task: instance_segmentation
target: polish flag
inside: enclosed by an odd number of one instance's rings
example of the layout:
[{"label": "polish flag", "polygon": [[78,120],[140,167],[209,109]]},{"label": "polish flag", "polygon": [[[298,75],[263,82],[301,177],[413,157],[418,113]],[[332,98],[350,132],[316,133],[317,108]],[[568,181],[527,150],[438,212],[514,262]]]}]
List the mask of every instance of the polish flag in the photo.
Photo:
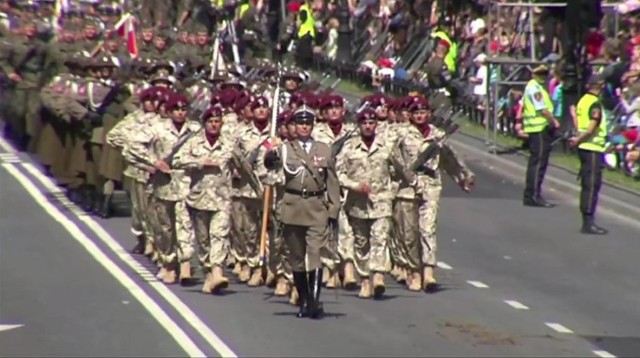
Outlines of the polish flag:
[{"label": "polish flag", "polygon": [[127,13],[122,16],[122,17],[115,26],[115,30],[116,30],[119,36],[126,38],[128,52],[132,58],[137,58],[139,54],[138,49],[136,36],[135,25],[135,18],[131,14]]}]

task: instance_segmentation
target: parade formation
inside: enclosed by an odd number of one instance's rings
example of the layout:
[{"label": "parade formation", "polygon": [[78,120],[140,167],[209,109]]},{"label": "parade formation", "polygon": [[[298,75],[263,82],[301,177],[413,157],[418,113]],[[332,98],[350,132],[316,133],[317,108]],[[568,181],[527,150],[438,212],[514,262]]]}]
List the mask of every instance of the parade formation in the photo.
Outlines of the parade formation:
[{"label": "parade formation", "polygon": [[232,60],[236,50],[220,51],[206,28],[195,21],[174,39],[143,17],[139,41],[132,43],[118,31],[127,28],[131,18],[116,6],[91,4],[63,14],[62,26],[54,39],[43,42],[40,18],[53,8],[53,2],[17,3],[4,1],[5,10],[17,15],[3,33],[1,66],[8,80],[3,95],[3,116],[6,120],[5,132],[20,148],[34,154],[46,172],[65,188],[69,199],[88,212],[106,219],[113,215],[113,193],[123,189],[131,200],[132,253],[146,256],[158,266],[157,278],[166,284],[192,284],[195,256],[205,272],[202,293],[222,293],[230,284],[226,268],[232,269],[237,281],[252,287],[267,285],[278,296],[290,296],[290,304],[299,306],[298,317],[322,317],[321,288],[358,290],[361,298],[383,297],[387,273],[411,291],[432,291],[436,288],[437,240],[436,228],[443,173],[448,175],[466,192],[474,187],[474,175],[444,139],[456,129],[455,116],[447,107],[434,108],[422,95],[393,99],[377,94],[364,98],[357,108],[349,108],[344,98],[310,79],[310,74],[302,68],[266,60],[254,60],[241,67]]}]

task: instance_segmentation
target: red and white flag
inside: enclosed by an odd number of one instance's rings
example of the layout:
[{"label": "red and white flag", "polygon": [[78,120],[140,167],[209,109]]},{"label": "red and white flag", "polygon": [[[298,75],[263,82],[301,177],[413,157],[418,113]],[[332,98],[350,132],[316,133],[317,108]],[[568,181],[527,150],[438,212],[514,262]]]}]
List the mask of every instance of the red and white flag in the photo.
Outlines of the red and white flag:
[{"label": "red and white flag", "polygon": [[128,53],[130,54],[132,58],[137,58],[139,54],[138,49],[136,36],[135,25],[135,18],[131,14],[127,13],[122,16],[122,17],[115,26],[115,30],[117,31],[118,35],[126,39]]}]

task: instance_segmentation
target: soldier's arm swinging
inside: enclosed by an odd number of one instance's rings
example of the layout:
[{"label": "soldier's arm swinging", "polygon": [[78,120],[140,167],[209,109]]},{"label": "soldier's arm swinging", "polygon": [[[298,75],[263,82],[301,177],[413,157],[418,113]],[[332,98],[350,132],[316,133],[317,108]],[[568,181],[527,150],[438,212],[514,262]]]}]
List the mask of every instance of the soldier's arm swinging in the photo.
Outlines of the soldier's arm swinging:
[{"label": "soldier's arm swinging", "polygon": [[336,172],[336,168],[335,163],[333,159],[329,159],[327,169],[327,177],[326,181],[327,189],[327,197],[329,204],[329,218],[332,219],[337,220],[341,207],[341,201],[340,184]]}]

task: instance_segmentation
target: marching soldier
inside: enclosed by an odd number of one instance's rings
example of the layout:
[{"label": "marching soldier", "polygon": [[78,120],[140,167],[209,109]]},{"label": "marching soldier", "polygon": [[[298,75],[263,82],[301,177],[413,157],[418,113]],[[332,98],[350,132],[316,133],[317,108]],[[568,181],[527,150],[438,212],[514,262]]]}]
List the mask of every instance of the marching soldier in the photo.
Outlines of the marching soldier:
[{"label": "marching soldier", "polygon": [[[142,168],[127,163],[123,173],[127,186],[132,208],[132,214],[131,231],[137,239],[136,245],[131,253],[150,255],[153,250],[154,237],[153,224],[153,211],[150,207],[150,197],[147,184],[153,167],[149,165]],[[157,99],[168,91],[163,88],[152,87],[140,93],[141,110],[131,113],[107,133],[106,141],[110,146],[124,154],[127,147],[130,143],[132,134],[141,131],[147,130],[159,120],[157,112],[159,100]]]},{"label": "marching soldier", "polygon": [[[246,282],[251,288],[264,284],[262,270],[259,266],[260,215],[259,214],[262,208],[261,202],[262,198],[258,198],[245,177],[241,176],[234,181],[235,194],[234,203],[234,213],[232,222],[234,233],[232,243],[233,251],[240,268],[239,276],[240,282]],[[252,125],[248,126],[245,131],[239,134],[237,145],[245,159],[251,156],[251,152],[258,150],[260,145],[269,137],[270,127],[269,123],[270,115],[269,103],[267,99],[259,96],[251,105],[253,112],[253,120]],[[255,166],[255,162],[250,162],[250,166]],[[257,159],[257,155],[253,160]]]},{"label": "marching soldier", "polygon": [[[404,181],[400,184],[398,197],[404,199],[401,216],[396,211],[396,223],[402,225],[404,233],[407,237],[400,244],[406,246],[402,249],[407,255],[410,262],[410,273],[408,288],[413,291],[425,290],[430,291],[438,287],[434,272],[437,263],[436,256],[437,248],[436,229],[437,217],[442,188],[441,169],[450,174],[463,190],[468,192],[472,189],[474,181],[474,175],[447,144],[441,144],[439,155],[429,159],[423,166],[422,172],[418,173],[411,182]],[[444,135],[443,131],[429,123],[431,113],[428,101],[424,99],[418,99],[412,106],[412,126],[407,129],[399,140],[398,149],[394,152],[398,161],[403,162],[407,165],[414,161],[422,151]]]},{"label": "marching soldier", "polygon": [[224,124],[221,107],[212,107],[203,114],[204,130],[191,137],[177,152],[174,162],[174,167],[186,170],[191,179],[191,188],[186,198],[186,202],[193,219],[196,240],[199,246],[200,262],[205,268],[206,276],[202,291],[204,293],[218,292],[228,286],[229,281],[224,275],[223,269],[226,259],[229,254],[228,237],[230,230],[231,184],[231,162],[233,146],[233,142],[221,136],[221,128]]},{"label": "marching soldier", "polygon": [[[295,305],[298,299],[298,295],[295,289],[291,290],[290,283],[292,279],[291,267],[288,261],[287,247],[282,236],[282,231],[280,227],[279,209],[282,203],[282,199],[284,195],[284,173],[281,169],[277,170],[267,170],[264,166],[264,157],[267,152],[267,148],[261,144],[257,157],[257,166],[256,173],[258,178],[262,180],[263,184],[273,186],[275,207],[274,216],[276,217],[278,228],[275,234],[269,236],[269,272],[273,273],[276,285],[274,293],[275,296],[285,296],[291,293],[291,298],[290,302]],[[284,111],[279,114],[277,120],[278,132],[278,137],[284,142],[292,140],[289,134],[288,125],[291,121],[293,113],[289,111]]]},{"label": "marching soldier", "polygon": [[351,138],[345,145],[337,158],[336,168],[340,184],[347,192],[344,206],[354,237],[355,264],[361,279],[361,290],[359,294],[359,298],[381,298],[385,290],[384,277],[387,270],[388,249],[387,245],[390,237],[392,221],[392,205],[391,156],[394,143],[387,143],[385,137],[376,134],[376,127],[378,123],[375,111],[371,109],[366,109],[358,115],[359,136]]},{"label": "marching soldier", "polygon": [[544,86],[549,70],[545,64],[532,69],[532,78],[525,87],[523,111],[523,130],[528,136],[529,149],[530,153],[527,168],[523,204],[527,206],[548,208],[554,206],[542,198],[542,186],[551,152],[551,144],[553,140],[554,130],[559,127],[559,123],[554,117],[553,103],[549,94]]},{"label": "marching soldier", "polygon": [[283,237],[289,249],[289,261],[292,267],[294,281],[299,297],[299,308],[298,317],[320,318],[324,311],[320,299],[322,277],[321,250],[326,244],[328,232],[336,223],[340,209],[340,188],[330,147],[326,144],[315,141],[312,137],[313,125],[315,114],[304,106],[293,114],[296,125],[297,140],[282,144],[267,153],[263,164],[270,170],[283,169],[285,174],[284,191],[280,212],[281,220],[283,224]]},{"label": "marching soldier", "polygon": [[[340,262],[340,256],[345,263],[344,268],[344,286],[348,289],[354,289],[357,283],[355,276],[354,269],[355,254],[353,250],[354,244],[354,237],[353,232],[344,210],[341,210],[338,220],[338,237],[330,241],[323,253],[323,263],[327,269],[326,274],[328,275],[323,280],[328,288],[334,288],[339,286],[339,276],[337,273],[337,267]],[[327,120],[314,126],[314,136],[315,140],[331,145],[347,136],[352,136],[357,130],[354,126],[344,121],[345,112],[344,105],[344,99],[336,95],[328,95],[320,105],[321,109],[326,110]]]},{"label": "marching soldier", "polygon": [[35,20],[25,20],[20,29],[20,35],[12,39],[7,54],[3,54],[0,66],[10,82],[6,102],[8,106],[7,120],[12,136],[22,149],[27,149],[32,153],[36,151],[42,125],[39,113],[41,106],[39,92],[44,80],[46,60],[50,55],[48,46],[35,37],[38,35]]},{"label": "marching soldier", "polygon": [[595,224],[594,219],[600,189],[602,182],[602,164],[603,156],[607,149],[608,122],[603,108],[598,96],[604,87],[604,80],[598,75],[593,75],[589,80],[587,93],[582,96],[576,107],[577,125],[579,134],[569,140],[572,147],[577,147],[581,165],[580,170],[581,189],[580,208],[583,220],[582,233],[587,234],[604,235],[608,231]]},{"label": "marching soldier", "polygon": [[162,120],[147,130],[141,130],[132,137],[132,142],[127,149],[126,156],[132,162],[141,169],[150,169],[151,173],[150,181],[154,195],[153,203],[157,220],[156,248],[161,266],[158,277],[168,284],[176,283],[177,279],[176,269],[178,260],[182,261],[180,268],[181,280],[190,279],[190,266],[188,262],[191,253],[180,252],[182,257],[178,257],[178,244],[179,237],[187,238],[192,234],[184,232],[189,229],[188,225],[180,222],[183,218],[180,204],[188,192],[188,184],[183,170],[172,169],[166,161],[178,142],[198,131],[202,127],[199,123],[187,120],[187,111],[188,101],[184,96],[173,94],[167,100],[165,107],[167,113],[170,117]]}]

